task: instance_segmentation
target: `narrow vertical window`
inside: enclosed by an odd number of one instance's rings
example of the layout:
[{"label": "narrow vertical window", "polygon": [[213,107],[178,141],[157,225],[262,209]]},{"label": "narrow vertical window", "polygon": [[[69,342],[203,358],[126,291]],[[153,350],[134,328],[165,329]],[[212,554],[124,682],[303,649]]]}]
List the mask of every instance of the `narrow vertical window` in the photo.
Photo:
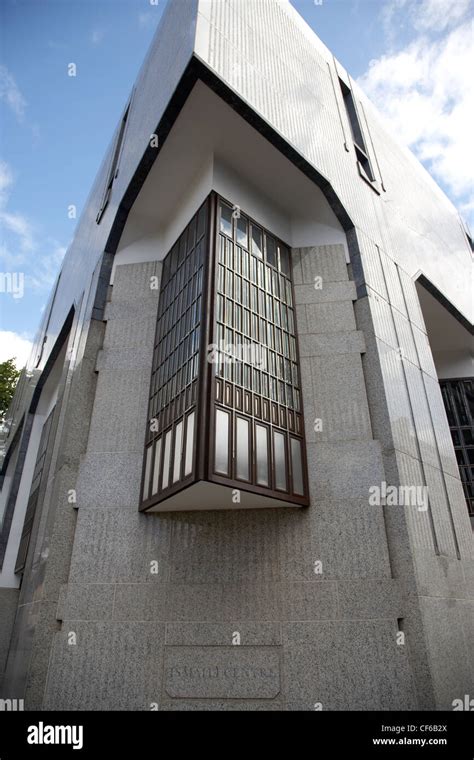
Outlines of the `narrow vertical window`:
[{"label": "narrow vertical window", "polygon": [[236,478],[249,481],[249,457],[250,453],[249,426],[249,422],[250,421],[237,416],[236,425]]},{"label": "narrow vertical window", "polygon": [[186,477],[192,473],[193,465],[194,437],[194,421],[195,415],[194,412],[188,415],[186,425],[186,444],[185,453],[184,476]]},{"label": "narrow vertical window", "polygon": [[153,473],[152,488],[152,496],[158,492],[159,484],[160,467],[161,451],[161,438],[156,441],[155,448],[155,453]]},{"label": "narrow vertical window", "polygon": [[302,459],[301,442],[291,436],[290,440],[291,444],[291,462],[292,466],[293,488],[294,493],[302,495],[304,494]]},{"label": "narrow vertical window", "polygon": [[150,479],[150,475],[151,463],[153,451],[153,445],[148,447],[146,454],[146,458],[144,478],[143,487],[143,501],[146,501],[149,497]]},{"label": "narrow vertical window", "polygon": [[256,424],[256,440],[255,444],[256,452],[256,476],[257,484],[263,486],[269,487],[268,466],[268,431],[266,427]]},{"label": "narrow vertical window", "polygon": [[173,471],[173,483],[177,482],[180,478],[181,468],[182,442],[183,422],[181,421],[176,425],[175,432],[174,458]]},{"label": "narrow vertical window", "polygon": [[170,459],[171,453],[171,441],[172,431],[170,430],[166,433],[165,438],[164,450],[163,465],[162,489],[168,488],[169,480]]},{"label": "narrow vertical window", "polygon": [[220,205],[220,231],[226,235],[232,238],[232,208],[226,204],[222,203]]},{"label": "narrow vertical window", "polygon": [[287,490],[287,475],[286,466],[285,443],[285,438],[283,434],[276,431],[273,432],[274,454],[275,486],[276,490]]},{"label": "narrow vertical window", "polygon": [[216,409],[215,447],[215,469],[216,473],[227,475],[229,474],[229,414],[220,409]]}]

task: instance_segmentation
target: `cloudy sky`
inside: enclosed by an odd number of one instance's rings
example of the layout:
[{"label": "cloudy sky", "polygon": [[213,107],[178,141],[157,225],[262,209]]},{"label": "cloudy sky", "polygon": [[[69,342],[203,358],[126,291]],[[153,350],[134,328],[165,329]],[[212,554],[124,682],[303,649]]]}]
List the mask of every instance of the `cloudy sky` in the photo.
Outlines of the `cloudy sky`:
[{"label": "cloudy sky", "polygon": [[[74,233],[76,218],[70,218],[69,207],[75,205],[78,219],[89,190],[166,3],[141,0],[1,0],[0,13],[0,272],[24,272],[24,282],[16,281],[15,293],[0,292],[0,361],[15,355],[20,366],[24,363],[64,253]],[[474,229],[474,200],[471,132],[474,112],[472,21],[474,0],[322,0],[290,0],[298,11],[359,83],[386,118],[392,131],[414,151]],[[67,77],[67,65],[73,61],[77,67],[77,77]]]}]

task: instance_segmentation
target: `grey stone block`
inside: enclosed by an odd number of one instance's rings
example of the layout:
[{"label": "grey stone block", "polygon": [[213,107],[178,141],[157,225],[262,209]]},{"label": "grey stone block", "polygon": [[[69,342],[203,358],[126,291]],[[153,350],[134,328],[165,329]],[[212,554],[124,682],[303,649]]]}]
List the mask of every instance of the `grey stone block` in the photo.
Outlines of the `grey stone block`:
[{"label": "grey stone block", "polygon": [[464,607],[454,600],[448,599],[422,597],[420,601],[430,655],[434,664],[432,673],[437,701],[437,710],[452,710],[454,699],[463,699],[465,694],[472,695],[474,691],[474,683],[471,669],[466,664],[472,660],[472,650],[468,649],[464,636],[458,636],[463,627],[464,619]]},{"label": "grey stone block", "polygon": [[96,367],[97,372],[106,371],[115,373],[130,372],[134,371],[135,375],[139,377],[139,373],[145,375],[147,371],[151,375],[153,353],[151,346],[139,346],[128,348],[105,348],[99,352]]},{"label": "grey stone block", "polygon": [[[157,623],[126,623],[84,622],[77,621],[63,626],[63,630],[54,637],[44,708],[48,710],[149,710],[152,704],[159,704],[162,687],[161,673],[162,665],[162,649],[164,638],[164,626]],[[74,640],[70,633],[75,633],[75,644],[67,643]]]},{"label": "grey stone block", "polygon": [[143,449],[135,452],[112,452],[108,453],[100,452],[92,452],[86,455],[81,465],[77,483],[77,506],[81,508],[126,507],[133,510],[138,509],[143,459]]},{"label": "grey stone block", "polygon": [[319,276],[328,282],[343,281],[347,281],[348,277],[344,246],[342,245],[328,245],[303,248],[299,249],[302,271],[302,276],[303,282],[310,283],[314,282],[314,277]]},{"label": "grey stone block", "polygon": [[152,354],[153,348],[153,344],[156,328],[156,314],[136,319],[131,318],[127,319],[117,317],[108,321],[104,341],[104,349],[124,349],[144,347]]},{"label": "grey stone block", "polygon": [[321,563],[322,574],[315,576],[321,580],[367,578],[391,578],[391,572],[383,508],[368,505],[367,500],[343,500],[332,502],[327,499],[310,507],[309,514],[311,524],[313,565],[315,561]]},{"label": "grey stone block", "polygon": [[[356,439],[368,440],[372,438],[371,424],[367,400],[366,388],[360,355],[354,354],[339,354],[313,358],[309,360],[312,384],[310,390],[305,374],[302,375],[303,397],[306,418],[308,415],[308,406],[312,417],[306,420],[307,442],[325,442],[348,441]],[[322,429],[315,429],[314,424],[315,419],[321,420]]]},{"label": "grey stone block", "polygon": [[283,620],[291,621],[320,620],[335,619],[338,615],[337,583],[330,581],[322,581],[316,582],[312,581],[302,582],[287,582],[282,584],[283,602]]},{"label": "grey stone block", "polygon": [[233,584],[169,584],[167,589],[168,617],[169,621],[174,622],[200,621],[213,623],[217,621],[222,622],[238,620],[242,622],[255,621],[281,621],[281,594],[279,584],[274,582],[253,584],[240,582]]},{"label": "grey stone block", "polygon": [[311,485],[311,494],[313,499],[334,501],[346,499],[369,499],[369,488],[374,485],[379,485],[384,479],[384,474],[380,444],[376,441],[355,441],[351,442],[307,444],[309,478]]},{"label": "grey stone block", "polygon": [[113,612],[115,587],[111,584],[94,583],[86,585],[70,583],[67,590],[67,594],[64,605],[63,616],[63,620],[71,621],[72,620],[89,620],[94,621],[111,620]]},{"label": "grey stone block", "polygon": [[240,582],[250,584],[264,583],[279,579],[278,550],[279,541],[278,520],[278,510],[237,510],[210,513],[200,512],[176,513],[173,517],[172,550],[170,574],[170,581],[177,583],[214,583],[219,584]]},{"label": "grey stone block", "polygon": [[233,621],[226,623],[169,623],[166,628],[166,644],[173,646],[210,646],[215,647],[219,646],[228,647],[236,640],[235,633],[239,634],[239,646],[276,646],[281,644],[281,632],[280,625],[271,622],[259,621],[251,623],[243,621]]},{"label": "grey stone block", "polygon": [[396,644],[396,625],[394,621],[324,621],[317,623],[289,623],[283,626],[287,697],[292,709],[313,710],[316,703],[322,704],[322,710],[389,710],[416,709],[417,704],[408,659],[407,648]]},{"label": "grey stone block", "polygon": [[368,578],[363,580],[348,580],[338,581],[337,588],[339,603],[339,614],[341,618],[358,619],[377,619],[388,618],[393,620],[405,617],[406,604],[403,597],[403,589],[398,581],[394,579],[372,579]]},{"label": "grey stone block", "polygon": [[[112,299],[116,302],[126,300],[131,301],[153,295],[158,299],[159,291],[159,282],[161,279],[162,263],[155,261],[137,263],[121,264],[115,268],[114,275]],[[151,277],[158,277],[158,289],[152,289],[151,284],[156,284],[151,282]]]},{"label": "grey stone block", "polygon": [[328,282],[324,283],[322,288],[316,289],[313,285],[303,284],[294,286],[295,304],[308,304],[341,301],[355,301],[357,297],[355,282],[349,282]]},{"label": "grey stone block", "polygon": [[355,332],[347,332],[318,335],[314,334],[300,335],[299,342],[300,354],[302,357],[311,356],[323,356],[339,354],[357,353],[362,354],[365,350],[365,343],[363,334],[357,331]]},{"label": "grey stone block", "polygon": [[131,369],[127,370],[104,369],[100,372],[90,429],[87,456],[101,452],[114,452],[143,451],[144,440],[146,428],[150,377],[149,372],[140,372]]},{"label": "grey stone block", "polygon": [[298,333],[303,334],[306,332],[314,334],[328,334],[352,331],[356,331],[356,326],[354,314],[354,309],[352,301],[337,301],[333,302],[305,304],[307,321],[306,319],[307,329],[302,329],[298,320]]},{"label": "grey stone block", "polygon": [[[165,578],[168,570],[169,533],[166,522],[140,513],[135,509],[128,510],[98,509],[80,509],[78,516],[78,527],[71,564],[70,581],[76,583],[84,583],[141,582],[158,583],[164,574]],[[158,562],[158,574],[152,572],[155,567],[154,562]]]},{"label": "grey stone block", "polygon": [[120,583],[115,586],[115,599],[113,617],[115,621],[166,621],[168,617],[167,583],[159,576],[156,582],[140,583]]}]

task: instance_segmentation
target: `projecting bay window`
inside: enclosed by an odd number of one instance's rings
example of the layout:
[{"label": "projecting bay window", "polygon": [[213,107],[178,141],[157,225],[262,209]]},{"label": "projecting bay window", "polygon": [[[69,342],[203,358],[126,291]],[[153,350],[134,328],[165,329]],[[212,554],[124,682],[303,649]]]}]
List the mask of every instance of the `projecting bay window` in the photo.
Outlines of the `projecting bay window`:
[{"label": "projecting bay window", "polygon": [[461,479],[471,520],[474,525],[474,378],[460,378],[440,381],[443,398]]},{"label": "projecting bay window", "polygon": [[142,510],[268,507],[279,505],[300,506],[308,503],[307,479],[300,378],[289,248],[251,217],[212,193],[164,260],[155,345],[142,488]]}]

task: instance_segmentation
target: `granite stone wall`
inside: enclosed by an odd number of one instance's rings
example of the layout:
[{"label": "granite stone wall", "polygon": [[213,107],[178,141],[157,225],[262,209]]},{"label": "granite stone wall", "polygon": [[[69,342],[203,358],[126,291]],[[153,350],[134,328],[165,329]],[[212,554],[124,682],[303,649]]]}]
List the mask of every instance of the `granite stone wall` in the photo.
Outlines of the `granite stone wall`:
[{"label": "granite stone wall", "polygon": [[[384,477],[380,443],[373,439],[361,360],[366,344],[354,321],[355,285],[350,282],[342,245],[294,250],[293,259],[312,506],[302,509],[144,514],[137,512],[157,299],[149,287],[150,277],[159,274],[160,264],[152,263],[118,266],[111,301],[107,307],[104,345],[98,361],[98,380],[87,449],[77,477],[78,518],[69,578],[58,613],[62,630],[55,634],[44,706],[49,709],[316,709],[410,709],[418,704],[408,645],[397,645],[398,620],[406,614],[406,601],[392,575],[383,511],[367,505],[368,487]],[[322,430],[315,432],[315,418],[322,419]],[[315,288],[315,277],[322,277],[322,287]]]}]

